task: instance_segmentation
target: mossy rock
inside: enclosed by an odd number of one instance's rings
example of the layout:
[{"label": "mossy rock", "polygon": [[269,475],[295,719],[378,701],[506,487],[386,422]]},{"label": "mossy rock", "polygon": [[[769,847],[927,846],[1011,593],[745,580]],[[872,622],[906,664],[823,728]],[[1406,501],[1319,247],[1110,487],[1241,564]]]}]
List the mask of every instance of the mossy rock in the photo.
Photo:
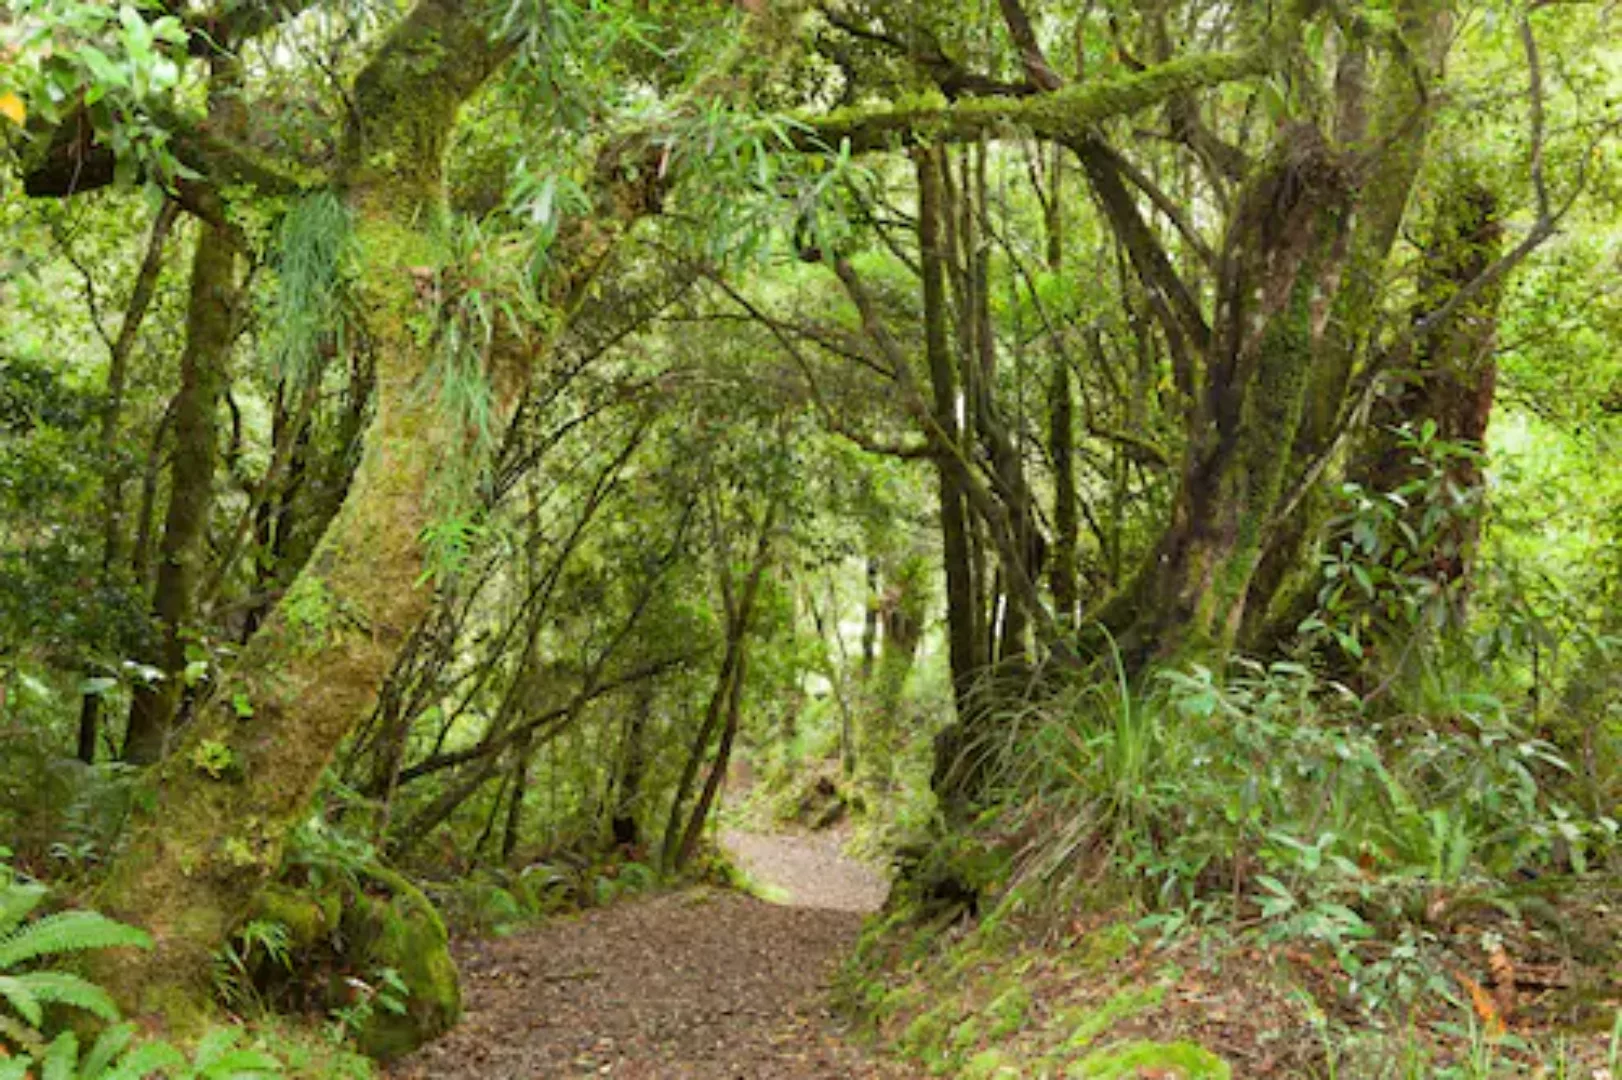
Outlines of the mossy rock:
[{"label": "mossy rock", "polygon": [[446,927],[425,894],[398,875],[384,870],[376,875],[388,885],[392,895],[386,899],[364,895],[345,913],[344,928],[352,943],[352,962],[363,974],[391,968],[405,985],[408,996],[400,1013],[376,1006],[355,1036],[358,1047],[370,1056],[385,1061],[396,1059],[449,1030],[460,1016],[461,1003],[458,973],[450,954]]},{"label": "mossy rock", "polygon": [[278,923],[287,929],[289,948],[301,952],[309,951],[328,938],[339,925],[343,908],[342,897],[336,892],[313,893],[277,882],[265,887],[255,898],[249,920]]},{"label": "mossy rock", "polygon": [[1232,1074],[1228,1064],[1205,1048],[1189,1042],[1162,1043],[1147,1041],[1135,1041],[1114,1046],[1091,1054],[1069,1067],[1065,1076],[1079,1080],[1131,1080],[1147,1073],[1179,1080],[1231,1080]]}]

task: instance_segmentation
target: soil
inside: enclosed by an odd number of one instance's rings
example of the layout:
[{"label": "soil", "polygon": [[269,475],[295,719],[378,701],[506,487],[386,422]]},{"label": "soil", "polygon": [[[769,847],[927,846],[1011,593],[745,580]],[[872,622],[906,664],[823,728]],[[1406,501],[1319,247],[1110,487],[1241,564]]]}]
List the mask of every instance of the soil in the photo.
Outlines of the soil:
[{"label": "soil", "polygon": [[722,835],[722,844],[737,865],[755,882],[763,885],[775,901],[794,906],[865,914],[879,909],[888,895],[889,883],[872,867],[846,856],[842,850],[847,836],[845,832],[828,831],[789,835],[771,835],[728,830]]},{"label": "soil", "polygon": [[883,878],[839,853],[837,839],[821,835],[768,837],[730,832],[724,840],[755,881],[783,905],[718,889],[694,889],[596,909],[506,939],[462,942],[457,948],[464,993],[465,1018],[454,1031],[397,1065],[390,1074],[397,1080],[437,1078],[500,1080],[609,1076],[635,1080],[856,1080],[916,1075],[863,1050],[828,1007],[828,991],[835,968],[855,943],[863,914],[883,902]]}]

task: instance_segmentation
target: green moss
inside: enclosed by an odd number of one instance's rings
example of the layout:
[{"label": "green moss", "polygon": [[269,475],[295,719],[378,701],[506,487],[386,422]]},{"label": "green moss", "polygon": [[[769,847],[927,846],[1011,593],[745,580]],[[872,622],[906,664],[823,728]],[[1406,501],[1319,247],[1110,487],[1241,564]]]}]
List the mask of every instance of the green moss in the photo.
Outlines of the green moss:
[{"label": "green moss", "polygon": [[945,1043],[953,1021],[946,1011],[948,1005],[943,1005],[915,1017],[900,1037],[899,1044],[904,1051],[919,1055],[931,1050],[937,1050]]},{"label": "green moss", "polygon": [[279,884],[271,884],[256,897],[250,918],[257,920],[278,923],[287,929],[290,948],[308,950],[330,935],[339,924],[341,912],[341,898],[336,894],[313,894]]},{"label": "green moss", "polygon": [[1004,991],[987,1006],[986,1012],[991,1021],[990,1036],[995,1039],[1012,1035],[1026,1026],[1032,1001],[1031,993],[1022,985],[1016,985]]},{"label": "green moss", "polygon": [[460,1016],[460,993],[458,975],[449,951],[447,931],[441,917],[421,892],[394,872],[377,867],[373,874],[386,882],[394,895],[386,900],[362,896],[346,915],[343,928],[352,938],[353,961],[364,973],[392,969],[405,985],[408,994],[403,1012],[396,1013],[383,1008],[375,1008],[357,1035],[357,1043],[367,1054],[385,1061],[395,1059],[448,1030]]},{"label": "green moss", "polygon": [[993,1080],[993,1078],[1016,1078],[1023,1075],[1017,1063],[1002,1051],[995,1049],[987,1049],[976,1054],[965,1063],[960,1076],[966,1080]]},{"label": "green moss", "polygon": [[949,1042],[954,1050],[965,1051],[977,1045],[985,1034],[979,1018],[975,1016],[970,1016],[957,1025],[952,1031]]},{"label": "green moss", "polygon": [[1115,923],[1086,935],[1078,944],[1073,955],[1073,963],[1085,971],[1094,972],[1101,970],[1125,956],[1136,943],[1136,937],[1130,925],[1123,923]]},{"label": "green moss", "polygon": [[290,645],[300,654],[309,655],[319,651],[329,642],[334,626],[335,603],[333,595],[323,580],[312,574],[305,574],[298,577],[288,591],[282,603],[282,609],[291,637]]},{"label": "green moss", "polygon": [[807,122],[802,142],[837,147],[847,142],[855,153],[880,149],[896,141],[917,142],[962,139],[1009,127],[1024,127],[1044,137],[1062,140],[1081,138],[1098,122],[1155,105],[1180,93],[1264,74],[1273,63],[1272,51],[1265,48],[1236,53],[1214,53],[1180,58],[1140,71],[1109,79],[1091,80],[1051,93],[1020,98],[1002,97],[970,98],[948,103],[937,96],[911,97],[879,107],[849,107]]},{"label": "green moss", "polygon": [[1069,1067],[1065,1076],[1082,1080],[1133,1080],[1149,1073],[1177,1080],[1231,1080],[1232,1074],[1228,1064],[1204,1048],[1190,1042],[1161,1043],[1137,1040],[1093,1053]]},{"label": "green moss", "polygon": [[1123,1020],[1158,1006],[1164,1000],[1165,986],[1161,984],[1145,987],[1131,987],[1120,990],[1101,1006],[1095,1009],[1080,1009],[1067,1011],[1062,1021],[1073,1028],[1065,1043],[1065,1049],[1079,1050],[1088,1046]]}]

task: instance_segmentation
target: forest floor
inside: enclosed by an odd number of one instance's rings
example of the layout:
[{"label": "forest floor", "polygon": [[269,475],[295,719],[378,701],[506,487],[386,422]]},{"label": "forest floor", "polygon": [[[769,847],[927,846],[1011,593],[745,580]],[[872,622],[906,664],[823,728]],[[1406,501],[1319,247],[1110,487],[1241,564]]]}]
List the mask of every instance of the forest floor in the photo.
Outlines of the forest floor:
[{"label": "forest floor", "polygon": [[477,1077],[486,1080],[542,1080],[554,1077],[609,1076],[635,1080],[858,1080],[915,1075],[862,1050],[827,1005],[833,972],[854,946],[864,914],[879,908],[887,886],[880,874],[843,854],[837,833],[768,835],[728,830],[722,842],[759,890],[779,903],[708,887],[662,894],[557,919],[504,939],[464,941],[456,949],[463,979],[464,1019],[456,1029],[394,1068],[395,1080]]}]

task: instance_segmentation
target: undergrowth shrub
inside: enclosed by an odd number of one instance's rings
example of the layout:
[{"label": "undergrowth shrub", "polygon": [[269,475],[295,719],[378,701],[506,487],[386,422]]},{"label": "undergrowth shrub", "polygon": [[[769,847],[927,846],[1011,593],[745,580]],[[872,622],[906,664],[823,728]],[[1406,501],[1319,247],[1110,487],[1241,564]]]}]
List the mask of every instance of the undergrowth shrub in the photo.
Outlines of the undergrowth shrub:
[{"label": "undergrowth shrub", "polygon": [[1157,673],[1142,690],[1121,679],[1079,688],[1013,715],[999,772],[994,829],[1015,849],[1011,890],[1044,892],[1059,907],[1126,896],[1151,930],[1167,933],[1224,920],[1267,942],[1295,942],[1319,950],[1340,969],[1346,990],[1365,1008],[1403,1007],[1424,991],[1451,995],[1441,932],[1459,913],[1491,908],[1512,916],[1551,891],[1551,884],[1610,863],[1618,829],[1614,819],[1582,812],[1571,796],[1572,768],[1555,746],[1521,729],[1501,702],[1489,694],[1459,691],[1420,714],[1362,700],[1297,664],[1241,665],[1225,680],[1202,668]]}]

